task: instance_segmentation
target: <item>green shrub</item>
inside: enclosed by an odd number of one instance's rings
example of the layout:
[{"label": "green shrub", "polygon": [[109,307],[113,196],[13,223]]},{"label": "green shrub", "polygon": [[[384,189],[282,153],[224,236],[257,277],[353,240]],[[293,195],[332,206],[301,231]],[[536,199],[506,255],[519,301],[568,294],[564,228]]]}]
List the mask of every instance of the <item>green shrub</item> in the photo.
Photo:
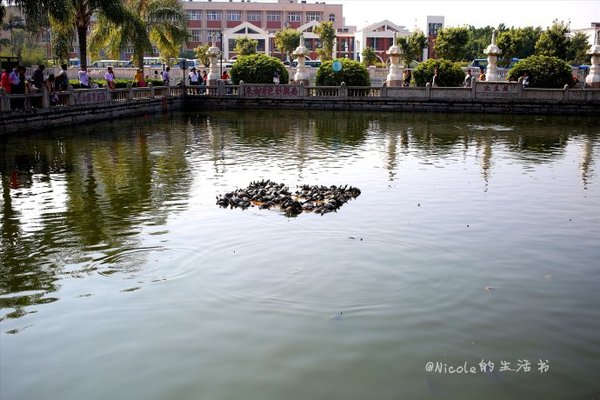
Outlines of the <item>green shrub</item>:
[{"label": "green shrub", "polygon": [[[115,88],[118,89],[122,88],[126,88],[129,83],[132,83],[133,87],[133,80],[127,79],[122,79],[118,78],[120,79],[115,79]],[[92,78],[92,84],[97,84],[101,88],[105,86],[106,82],[104,78]],[[78,79],[70,79],[69,84],[75,89],[80,89],[81,87]],[[163,82],[164,81],[160,80],[151,79],[146,81],[148,83],[152,83],[154,87],[163,86]]]},{"label": "green shrub", "polygon": [[427,82],[432,82],[435,69],[438,68],[438,87],[461,87],[466,75],[464,71],[460,68],[460,63],[453,62],[443,59],[429,59],[424,62],[420,63],[413,73],[413,78],[416,85],[421,87],[425,86]]},{"label": "green shrub", "polygon": [[289,79],[289,75],[283,63],[279,59],[262,54],[251,54],[253,55],[240,56],[233,65],[230,72],[233,83],[237,85],[241,80],[245,83],[273,83],[273,79],[276,72],[280,73],[279,74],[281,84],[288,83]]},{"label": "green shrub", "polygon": [[572,85],[573,83],[571,68],[568,63],[556,57],[544,56],[539,55],[529,57],[519,61],[515,65],[508,73],[508,80],[515,81],[522,76],[524,72],[527,72],[529,77],[529,87],[548,88],[562,88],[565,84]]},{"label": "green shrub", "polygon": [[335,72],[332,67],[333,63],[331,60],[323,62],[319,68],[316,75],[316,85],[323,86],[339,86],[343,81],[348,86],[370,86],[370,81],[369,74],[365,66],[357,61],[344,58],[338,59],[342,64],[342,68],[339,72]]}]

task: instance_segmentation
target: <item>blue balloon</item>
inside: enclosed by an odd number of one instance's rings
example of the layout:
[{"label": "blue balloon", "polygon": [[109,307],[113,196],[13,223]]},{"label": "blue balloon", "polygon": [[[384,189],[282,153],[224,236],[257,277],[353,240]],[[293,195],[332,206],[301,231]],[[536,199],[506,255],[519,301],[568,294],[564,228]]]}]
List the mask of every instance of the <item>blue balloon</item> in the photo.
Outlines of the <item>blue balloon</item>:
[{"label": "blue balloon", "polygon": [[334,60],[332,64],[332,68],[334,72],[338,72],[342,70],[342,63],[338,60]]}]

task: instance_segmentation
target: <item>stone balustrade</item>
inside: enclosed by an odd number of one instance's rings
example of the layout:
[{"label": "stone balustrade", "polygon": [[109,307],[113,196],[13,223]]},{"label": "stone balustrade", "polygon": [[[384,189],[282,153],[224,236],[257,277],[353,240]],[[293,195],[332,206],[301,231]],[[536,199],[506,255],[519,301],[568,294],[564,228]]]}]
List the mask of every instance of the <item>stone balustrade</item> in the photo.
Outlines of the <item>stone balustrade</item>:
[{"label": "stone balustrade", "polygon": [[455,87],[433,87],[429,84],[425,87],[354,87],[345,85],[337,86],[306,86],[302,83],[293,85],[249,84],[230,85],[218,80],[218,85],[200,86],[182,86],[133,88],[130,84],[127,88],[111,90],[106,88],[92,89],[72,89],[52,94],[42,92],[20,95],[9,95],[0,88],[0,134],[27,129],[41,129],[48,126],[57,126],[112,117],[173,110],[188,106],[212,109],[262,108],[372,110],[458,112],[499,113],[524,113],[578,115],[597,115],[600,108],[600,89],[573,89],[566,86],[562,89],[523,88],[521,84],[513,82],[474,82],[471,88]]}]

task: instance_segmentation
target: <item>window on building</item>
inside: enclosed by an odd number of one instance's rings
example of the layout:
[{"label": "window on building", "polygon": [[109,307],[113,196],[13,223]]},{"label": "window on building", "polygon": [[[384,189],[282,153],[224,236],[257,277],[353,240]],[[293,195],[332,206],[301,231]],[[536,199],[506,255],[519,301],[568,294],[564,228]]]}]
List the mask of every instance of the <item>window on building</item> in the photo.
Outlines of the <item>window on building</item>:
[{"label": "window on building", "polygon": [[439,29],[440,30],[442,28],[442,24],[440,23],[430,23],[428,24],[429,30],[429,34],[433,35],[437,35]]},{"label": "window on building", "polygon": [[230,10],[228,11],[227,12],[227,20],[230,21],[241,21],[242,13],[240,10]]},{"label": "window on building", "polygon": [[378,39],[380,38],[368,38],[367,40],[368,46],[366,46],[372,48],[375,50],[382,50],[378,47],[381,41]]},{"label": "window on building", "polygon": [[128,46],[124,47],[124,53],[129,54],[133,54],[134,52],[134,48],[131,46]]},{"label": "window on building", "polygon": [[188,41],[193,42],[199,42],[203,41],[200,39],[202,38],[201,31],[200,29],[190,29],[189,32],[190,37]]},{"label": "window on building", "polygon": [[40,41],[44,43],[51,43],[51,39],[50,30],[48,29],[41,32],[40,37]]},{"label": "window on building", "polygon": [[262,19],[262,13],[259,11],[248,11],[247,14],[247,20],[250,21],[261,21]]},{"label": "window on building", "polygon": [[212,21],[219,21],[222,19],[221,16],[221,11],[217,10],[208,10],[207,13],[207,20]]},{"label": "window on building", "polygon": [[329,14],[329,21],[331,22],[335,22],[335,14],[331,13],[333,14]]},{"label": "window on building", "polygon": [[288,22],[301,22],[301,13],[299,12],[288,12],[288,19],[287,17]]},{"label": "window on building", "polygon": [[267,21],[281,21],[281,12],[279,11],[267,11]]},{"label": "window on building", "polygon": [[201,16],[202,14],[201,10],[188,10],[188,19],[191,20],[201,20]]},{"label": "window on building", "polygon": [[306,12],[306,22],[317,21],[321,21],[321,13],[319,12],[314,12],[310,11],[312,12]]}]

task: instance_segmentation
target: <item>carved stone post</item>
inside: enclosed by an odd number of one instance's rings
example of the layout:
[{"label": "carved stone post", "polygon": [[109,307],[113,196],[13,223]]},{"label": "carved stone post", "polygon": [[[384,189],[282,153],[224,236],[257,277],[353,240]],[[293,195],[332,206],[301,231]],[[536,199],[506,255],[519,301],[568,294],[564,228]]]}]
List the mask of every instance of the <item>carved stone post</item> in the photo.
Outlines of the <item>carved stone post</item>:
[{"label": "carved stone post", "polygon": [[502,78],[498,75],[497,66],[497,62],[498,56],[503,52],[496,44],[496,31],[493,31],[492,35],[491,44],[486,48],[485,52],[487,55],[488,64],[486,74],[486,81],[498,81]]},{"label": "carved stone post", "polygon": [[305,86],[309,86],[309,75],[305,65],[305,57],[308,53],[308,49],[305,47],[303,34],[301,34],[300,39],[299,45],[293,53],[292,52],[293,56],[297,58],[298,63],[296,72],[294,76],[294,82],[298,84],[303,82]]},{"label": "carved stone post", "polygon": [[386,85],[388,87],[398,87],[402,86],[402,80],[403,70],[400,66],[400,57],[402,53],[401,49],[396,45],[396,33],[395,31],[392,46],[385,52],[389,55],[390,61],[389,73],[387,74]]},{"label": "carved stone post", "polygon": [[591,65],[589,73],[585,80],[585,88],[600,88],[600,33],[598,30],[596,33],[594,45],[590,48],[591,60]]},{"label": "carved stone post", "polygon": [[221,53],[220,49],[215,45],[214,41],[213,41],[207,52],[210,61],[209,66],[208,85],[212,86],[217,84],[220,78],[219,72],[219,68],[217,64],[217,61]]}]

